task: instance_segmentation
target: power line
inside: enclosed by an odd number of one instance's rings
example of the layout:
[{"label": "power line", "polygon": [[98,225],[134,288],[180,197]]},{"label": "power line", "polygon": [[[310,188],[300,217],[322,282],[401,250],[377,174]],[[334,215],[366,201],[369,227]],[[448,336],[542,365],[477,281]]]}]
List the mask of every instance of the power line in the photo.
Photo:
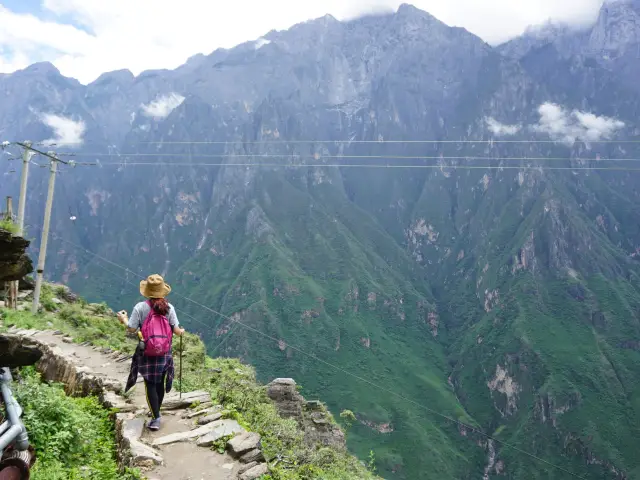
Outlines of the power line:
[{"label": "power line", "polygon": [[[329,159],[359,159],[406,160],[479,160],[530,161],[594,161],[598,162],[629,161],[640,161],[640,158],[603,158],[581,157],[513,157],[479,156],[470,155],[462,156],[414,156],[392,155],[324,155],[302,154],[236,154],[232,153],[220,154],[165,153],[127,153],[117,154],[83,153],[74,154],[62,153],[60,155],[71,155],[75,157],[114,157],[118,158],[145,157],[199,158],[267,158],[300,159],[306,158],[316,160]],[[122,162],[110,162],[119,165]],[[108,164],[102,161],[102,165]]]},{"label": "power line", "polygon": [[[226,145],[249,144],[304,144],[323,143],[346,144],[440,144],[445,143],[454,144],[458,143],[471,144],[477,143],[484,144],[515,144],[522,143],[561,144],[556,140],[533,140],[529,139],[507,140],[496,140],[492,139],[476,140],[346,140],[342,139],[326,140],[268,140],[246,141],[241,139],[233,141],[162,141],[134,142],[138,144],[149,144],[200,145]],[[640,143],[640,140],[586,140],[578,139],[573,143],[603,144],[620,143]]]},{"label": "power line", "polygon": [[[99,263],[97,262],[93,264],[97,266],[101,269],[126,283],[135,287],[138,287],[138,285],[124,277],[121,276],[108,269]],[[181,317],[185,316],[189,318],[193,321],[202,325],[208,328],[209,326],[203,322],[197,319],[183,310],[173,307],[179,313]],[[75,246],[77,248],[82,248],[54,234],[54,238]],[[94,257],[99,258],[97,255],[83,248],[85,255],[91,255]],[[217,350],[226,340],[231,334],[230,332],[221,343],[213,351]],[[127,271],[133,273],[139,278],[145,278],[141,276],[134,273],[129,270]],[[214,352],[208,353],[206,351],[206,344],[205,347],[205,353],[211,354]]]},{"label": "power line", "polygon": [[[478,429],[428,407],[404,396],[392,390],[377,384],[369,380],[351,372],[293,345],[286,343],[286,346],[299,353],[349,376],[396,397],[412,404],[459,426],[470,430],[505,447],[510,448],[520,453],[577,478],[585,479],[586,477],[578,475],[566,469],[511,444],[497,439],[490,435]],[[280,343],[280,340],[267,334],[236,319],[232,318],[194,300],[178,293],[174,291],[174,295],[178,296],[210,312],[245,328],[255,333],[276,343]],[[59,239],[94,256],[99,259],[125,271],[133,273],[129,269],[71,242],[60,237],[56,237]]]},{"label": "power line", "polygon": [[[68,241],[61,237],[54,234],[54,239],[60,240],[77,248],[84,250],[85,255],[90,255],[100,260],[107,261],[106,259],[78,245],[73,244],[72,242]],[[97,262],[94,264],[106,272],[128,284],[138,288],[138,285],[124,277],[121,276],[108,269],[99,263]],[[179,309],[174,307],[176,311],[180,313],[180,316],[185,316],[206,328],[211,326],[187,313],[185,310]],[[234,332],[230,331],[225,337],[208,355],[213,355],[228,339]],[[144,277],[126,268],[127,272],[132,274],[141,279],[144,279]]]},{"label": "power line", "polygon": [[50,153],[46,153],[38,149],[34,148],[30,145],[26,143],[22,142],[15,142],[16,145],[18,145],[24,149],[43,156],[48,158],[52,161],[62,163],[66,165],[73,164],[73,163],[65,161],[59,158],[56,154]]},{"label": "power line", "polygon": [[[583,170],[596,171],[600,170],[625,171],[640,171],[640,168],[616,167],[590,167],[586,166],[576,167],[553,167],[531,166],[501,165],[409,165],[387,164],[303,164],[261,163],[191,163],[169,162],[127,162],[126,166],[179,166],[183,167],[187,166],[200,167],[238,167],[287,168],[362,168],[383,169],[387,168],[406,169],[449,169],[472,170],[503,170],[507,169],[520,170],[559,170],[574,171]],[[103,163],[102,166],[125,166],[125,163]]]}]

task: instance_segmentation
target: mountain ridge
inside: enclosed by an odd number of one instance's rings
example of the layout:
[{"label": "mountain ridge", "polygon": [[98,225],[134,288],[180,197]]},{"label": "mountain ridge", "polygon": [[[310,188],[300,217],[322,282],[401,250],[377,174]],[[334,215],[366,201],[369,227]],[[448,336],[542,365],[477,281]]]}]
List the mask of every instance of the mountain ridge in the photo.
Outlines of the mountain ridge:
[{"label": "mountain ridge", "polygon": [[[364,459],[373,447],[382,473],[389,478],[500,478],[564,478],[562,472],[500,445],[510,444],[587,478],[633,478],[639,468],[630,445],[638,430],[636,399],[639,353],[633,342],[640,331],[638,180],[626,162],[640,153],[634,143],[601,143],[597,140],[631,140],[637,130],[638,93],[587,53],[565,55],[561,44],[535,49],[524,41],[519,58],[407,6],[399,13],[336,23],[325,19],[264,36],[272,43],[248,43],[209,55],[173,71],[146,72],[120,88],[110,82],[69,89],[69,84],[20,83],[1,77],[0,90],[9,86],[23,98],[0,112],[0,132],[19,138],[51,138],[37,115],[17,115],[26,105],[85,121],[86,145],[75,148],[78,159],[99,160],[101,165],[62,174],[54,212],[49,271],[88,297],[106,299],[114,308],[135,298],[128,282],[154,271],[164,274],[175,287],[228,317],[214,317],[188,304],[178,305],[211,328],[196,327],[209,349],[256,364],[259,376],[298,378],[311,393],[322,392],[333,412],[349,409],[359,418],[349,437],[350,447]],[[497,441],[478,440],[467,431],[410,403],[403,404],[385,392],[390,390],[491,435]],[[30,184],[29,224],[39,223],[46,178],[36,170]],[[377,384],[382,390],[372,389],[296,351],[301,349]],[[65,239],[126,268],[119,279],[106,271],[114,267],[70,245]],[[266,340],[233,323],[234,318],[278,340]],[[606,165],[620,170],[585,170]],[[589,131],[595,142],[582,141]]]}]

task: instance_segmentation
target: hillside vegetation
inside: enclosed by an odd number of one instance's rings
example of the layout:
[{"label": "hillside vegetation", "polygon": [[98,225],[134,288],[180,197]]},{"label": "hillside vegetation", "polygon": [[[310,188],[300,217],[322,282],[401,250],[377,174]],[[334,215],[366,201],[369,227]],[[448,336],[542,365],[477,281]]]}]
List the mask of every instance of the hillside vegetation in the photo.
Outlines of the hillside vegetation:
[{"label": "hillside vegetation", "polygon": [[[95,165],[72,169],[60,164],[61,187],[53,205],[47,274],[91,300],[129,310],[138,298],[137,283],[151,273],[161,273],[174,288],[170,298],[187,330],[200,335],[188,383],[216,388],[228,376],[210,376],[203,349],[254,366],[259,382],[290,376],[302,384],[305,397],[320,397],[335,416],[346,409],[354,413],[347,444],[364,463],[373,449],[379,473],[395,480],[487,479],[564,480],[571,474],[591,480],[640,479],[640,457],[634,449],[640,434],[640,148],[639,142],[640,0],[603,2],[595,24],[578,31],[551,28],[530,32],[500,48],[411,6],[342,22],[327,16],[265,35],[263,39],[195,57],[174,70],[108,72],[87,86],[64,76],[52,64],[40,63],[0,77],[0,130],[8,140],[53,138],[40,112],[63,115],[86,126],[83,145],[58,150]],[[85,320],[81,307],[48,305],[61,310],[52,324],[69,323],[76,338],[128,348],[115,326]],[[46,195],[48,171],[31,169],[25,224],[39,228]],[[315,451],[276,465],[295,475],[304,468],[328,469]],[[17,197],[20,183],[7,162],[0,162],[0,194]],[[247,423],[260,418],[241,387],[230,401]],[[160,117],[148,116],[148,109],[169,99],[178,99]],[[298,441],[284,435],[284,450]],[[456,421],[485,433],[473,435]],[[18,157],[20,148],[11,144],[7,151]]]},{"label": "hillside vegetation", "polygon": [[[267,477],[276,480],[323,480],[374,479],[374,462],[366,466],[345,451],[328,447],[311,446],[304,442],[303,434],[295,420],[281,418],[262,385],[258,384],[252,367],[241,363],[236,359],[207,357],[201,340],[196,335],[186,334],[184,338],[183,363],[183,391],[207,389],[225,410],[225,416],[235,419],[248,430],[261,433],[264,456],[271,462],[271,474]],[[16,396],[25,410],[25,421],[38,455],[34,476],[35,480],[49,480],[87,478],[98,480],[133,479],[140,475],[136,471],[118,472],[116,464],[112,419],[95,398],[71,398],[66,396],[60,386],[40,383],[38,374],[30,367],[23,370],[16,387]],[[114,313],[104,304],[89,304],[73,295],[64,286],[44,285],[42,300],[43,313],[34,316],[28,312],[0,309],[0,332],[14,326],[25,329],[58,330],[71,337],[75,343],[86,342],[132,354],[136,341],[126,337],[125,331],[115,319]],[[177,341],[173,349],[177,359]],[[177,376],[174,388],[180,388]]]}]

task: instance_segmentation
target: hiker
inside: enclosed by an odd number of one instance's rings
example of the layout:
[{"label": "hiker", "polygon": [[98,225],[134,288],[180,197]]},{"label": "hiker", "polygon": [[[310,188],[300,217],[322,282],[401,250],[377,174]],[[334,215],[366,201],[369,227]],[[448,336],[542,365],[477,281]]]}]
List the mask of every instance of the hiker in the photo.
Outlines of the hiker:
[{"label": "hiker", "polygon": [[174,364],[171,350],[173,334],[180,336],[184,334],[184,329],[180,328],[174,307],[164,298],[171,292],[171,288],[160,275],[150,275],[147,279],[140,282],[140,293],[149,300],[136,304],[129,319],[127,319],[127,312],[123,310],[117,314],[118,319],[132,334],[137,332],[141,341],[133,357],[131,370],[125,391],[129,390],[136,383],[138,371],[143,378],[145,384],[147,400],[152,417],[147,426],[151,430],[160,430],[160,409],[164,398],[164,394],[170,392],[174,376]]}]

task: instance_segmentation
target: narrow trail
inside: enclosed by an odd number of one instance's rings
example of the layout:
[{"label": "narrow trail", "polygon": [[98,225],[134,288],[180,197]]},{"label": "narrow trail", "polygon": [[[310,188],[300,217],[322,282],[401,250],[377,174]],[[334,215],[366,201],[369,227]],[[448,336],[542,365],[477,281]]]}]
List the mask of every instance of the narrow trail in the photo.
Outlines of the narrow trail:
[{"label": "narrow trail", "polygon": [[[119,409],[116,415],[116,430],[120,460],[124,465],[140,468],[149,480],[169,479],[176,480],[254,480],[267,472],[259,447],[259,435],[248,433],[233,420],[221,419],[220,407],[212,404],[209,394],[205,392],[193,392],[183,393],[181,401],[177,392],[173,391],[165,397],[162,414],[162,429],[157,432],[148,431],[145,427],[149,411],[141,376],[135,387],[127,395],[121,396],[129,373],[130,361],[120,353],[89,345],[72,343],[71,339],[63,336],[58,332],[10,329],[9,333],[49,347],[38,367],[45,379],[58,381],[67,384],[78,383],[61,377],[69,377],[69,362],[75,369],[76,375],[84,379],[95,377],[95,382],[103,392],[100,396],[105,406]],[[220,454],[209,448],[215,440],[230,434],[238,434],[235,438],[241,446],[236,448],[236,459],[227,453]]]}]

